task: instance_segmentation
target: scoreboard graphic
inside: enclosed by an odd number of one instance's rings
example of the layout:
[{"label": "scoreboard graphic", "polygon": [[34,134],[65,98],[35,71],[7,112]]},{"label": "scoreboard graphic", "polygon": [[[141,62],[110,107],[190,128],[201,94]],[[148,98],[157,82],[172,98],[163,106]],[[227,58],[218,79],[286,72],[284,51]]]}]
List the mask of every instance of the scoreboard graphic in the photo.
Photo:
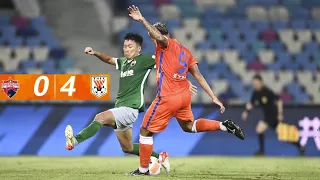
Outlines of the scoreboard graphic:
[{"label": "scoreboard graphic", "polygon": [[0,100],[20,101],[31,100],[96,100],[109,100],[110,96],[110,74],[0,74],[0,80],[2,92],[0,92]]}]

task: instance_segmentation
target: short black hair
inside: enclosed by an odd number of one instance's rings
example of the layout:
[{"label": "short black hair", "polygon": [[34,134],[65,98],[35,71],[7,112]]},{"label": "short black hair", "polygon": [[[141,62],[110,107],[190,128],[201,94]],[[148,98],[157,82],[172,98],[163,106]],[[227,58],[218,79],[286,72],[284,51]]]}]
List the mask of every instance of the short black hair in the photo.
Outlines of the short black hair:
[{"label": "short black hair", "polygon": [[257,74],[257,76],[256,74],[253,78],[253,80],[256,80],[263,81],[261,76]]},{"label": "short black hair", "polygon": [[142,46],[143,42],[143,37],[140,35],[136,33],[127,33],[124,38],[124,40],[130,40],[135,41],[138,45]]},{"label": "short black hair", "polygon": [[159,30],[162,35],[168,35],[169,33],[167,28],[165,24],[163,23],[158,22],[152,25],[157,28]]}]

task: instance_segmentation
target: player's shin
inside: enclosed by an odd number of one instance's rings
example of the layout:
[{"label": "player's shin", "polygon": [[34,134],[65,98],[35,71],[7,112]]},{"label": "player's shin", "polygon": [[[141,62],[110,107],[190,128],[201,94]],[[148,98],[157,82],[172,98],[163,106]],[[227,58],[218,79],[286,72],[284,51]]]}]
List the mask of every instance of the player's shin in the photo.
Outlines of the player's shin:
[{"label": "player's shin", "polygon": [[139,138],[140,144],[140,164],[139,171],[143,173],[147,172],[148,170],[150,159],[153,149],[153,139],[152,135],[151,137],[141,136],[140,134],[140,140]]},{"label": "player's shin", "polygon": [[227,131],[227,129],[222,123],[222,122],[214,120],[204,119],[205,118],[202,118],[195,120],[192,127],[192,132],[196,133],[198,132],[215,131],[219,130],[226,131]]},{"label": "player's shin", "polygon": [[98,132],[102,125],[100,122],[94,120],[89,124],[91,125],[89,125],[78,133],[75,137],[78,143],[80,143],[93,136]]},{"label": "player's shin", "polygon": [[[133,143],[133,148],[132,152],[128,152],[128,153],[137,155],[138,157],[140,154],[140,144],[136,143],[134,145]],[[152,151],[152,152],[151,156],[155,157],[159,159],[159,154],[156,152]]]}]

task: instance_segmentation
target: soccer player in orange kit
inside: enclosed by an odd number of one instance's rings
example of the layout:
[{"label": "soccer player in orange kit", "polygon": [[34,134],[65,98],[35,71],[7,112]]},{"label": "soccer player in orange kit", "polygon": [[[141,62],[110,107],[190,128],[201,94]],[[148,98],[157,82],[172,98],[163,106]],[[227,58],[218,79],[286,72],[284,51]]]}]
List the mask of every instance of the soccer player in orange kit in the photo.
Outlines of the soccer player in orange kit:
[{"label": "soccer player in orange kit", "polygon": [[[192,55],[190,51],[176,40],[170,38],[168,31],[165,25],[161,23],[157,23],[152,25],[144,18],[136,6],[130,6],[128,9],[130,13],[129,16],[143,24],[156,45],[156,52],[157,84],[157,96],[148,109],[144,117],[142,125],[140,129],[140,167],[136,170],[131,172],[127,175],[137,176],[142,175],[149,175],[149,165],[151,154],[153,150],[153,134],[161,132],[165,129],[172,117],[176,117],[182,129],[186,132],[194,133],[201,132],[222,130],[233,134],[244,141],[245,136],[243,130],[231,120],[226,120],[223,122],[201,118],[196,120],[194,118],[191,107],[191,94],[189,90],[189,84],[187,78],[187,72],[190,72],[197,81],[212,99],[214,103],[220,106],[221,113],[225,112],[225,107],[223,105],[213,93],[206,81],[198,69],[197,62]],[[170,166],[165,168],[168,173],[170,170]]]}]

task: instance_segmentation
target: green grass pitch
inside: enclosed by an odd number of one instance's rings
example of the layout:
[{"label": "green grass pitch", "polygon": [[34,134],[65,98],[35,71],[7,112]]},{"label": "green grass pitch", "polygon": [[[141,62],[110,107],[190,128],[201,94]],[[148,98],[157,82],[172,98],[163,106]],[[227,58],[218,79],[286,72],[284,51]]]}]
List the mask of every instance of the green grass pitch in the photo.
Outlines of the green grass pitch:
[{"label": "green grass pitch", "polygon": [[164,180],[190,180],[199,179],[203,180],[208,179],[213,180],[217,179],[244,180],[256,179],[263,180],[281,180],[279,179],[294,180],[320,179],[320,158],[262,158],[240,157],[197,157],[175,158],[170,158],[172,170],[168,176],[163,169],[161,175],[150,177],[125,177],[125,173],[135,169],[138,165],[138,157],[92,157],[88,156],[80,157],[17,157],[0,157],[0,180],[79,180],[114,180],[139,179]]}]

